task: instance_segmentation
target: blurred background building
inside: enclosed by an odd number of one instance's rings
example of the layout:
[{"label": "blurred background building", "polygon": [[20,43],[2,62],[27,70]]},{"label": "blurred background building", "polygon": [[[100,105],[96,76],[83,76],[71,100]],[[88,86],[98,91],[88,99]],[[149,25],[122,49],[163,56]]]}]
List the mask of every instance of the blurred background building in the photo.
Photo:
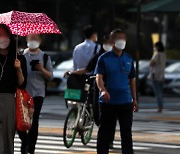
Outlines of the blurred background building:
[{"label": "blurred background building", "polygon": [[[82,31],[83,27],[88,24],[92,24],[96,26],[98,30],[99,34],[99,42],[101,42],[103,35],[109,33],[112,29],[117,28],[121,28],[125,30],[128,35],[128,45],[126,49],[130,53],[135,56],[135,53],[137,49],[137,39],[136,35],[137,23],[137,10],[135,9],[139,0],[1,0],[0,14],[8,11],[15,10],[31,12],[44,12],[56,22],[62,31],[64,35],[49,35],[44,37],[44,41],[41,48],[50,51],[72,51],[75,45],[83,41],[84,37]],[[179,3],[178,0],[141,0],[141,10],[140,41],[140,59],[148,59],[152,56],[153,46],[152,34],[162,40],[166,46],[168,57],[172,59],[180,59],[180,52],[177,51],[180,50],[179,41],[180,43],[180,15],[179,11],[177,7]],[[167,9],[170,4],[172,4],[169,11]],[[25,41],[23,44],[25,45]]]}]

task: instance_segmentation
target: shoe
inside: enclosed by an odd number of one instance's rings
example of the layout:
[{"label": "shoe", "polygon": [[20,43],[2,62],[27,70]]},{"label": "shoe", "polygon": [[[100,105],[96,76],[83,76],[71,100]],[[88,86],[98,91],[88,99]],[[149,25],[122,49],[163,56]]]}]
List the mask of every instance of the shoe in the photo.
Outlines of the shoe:
[{"label": "shoe", "polygon": [[28,150],[28,154],[34,154],[35,152],[31,150]]},{"label": "shoe", "polygon": [[21,150],[21,154],[28,154],[27,150]]},{"label": "shoe", "polygon": [[22,142],[21,149],[21,154],[28,154],[27,148],[27,144]]}]

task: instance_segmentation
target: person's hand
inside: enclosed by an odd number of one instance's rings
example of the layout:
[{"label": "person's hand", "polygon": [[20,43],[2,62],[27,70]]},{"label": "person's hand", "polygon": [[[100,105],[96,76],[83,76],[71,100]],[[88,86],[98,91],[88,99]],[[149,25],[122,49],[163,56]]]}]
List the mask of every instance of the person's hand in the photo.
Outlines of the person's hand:
[{"label": "person's hand", "polygon": [[106,91],[102,91],[101,94],[102,100],[106,103],[108,103],[110,100],[110,94]]},{"label": "person's hand", "polygon": [[37,63],[39,64],[36,64],[36,69],[40,71],[41,71],[45,68],[44,67],[41,63]]},{"label": "person's hand", "polygon": [[69,71],[68,71],[64,73],[64,78],[68,78],[70,76],[71,72]]},{"label": "person's hand", "polygon": [[17,59],[15,59],[14,66],[17,70],[21,70],[21,62]]},{"label": "person's hand", "polygon": [[29,116],[32,120],[34,112],[34,108],[30,108],[29,111]]},{"label": "person's hand", "polygon": [[138,105],[136,100],[134,100],[133,103],[133,111],[136,112],[138,111]]}]

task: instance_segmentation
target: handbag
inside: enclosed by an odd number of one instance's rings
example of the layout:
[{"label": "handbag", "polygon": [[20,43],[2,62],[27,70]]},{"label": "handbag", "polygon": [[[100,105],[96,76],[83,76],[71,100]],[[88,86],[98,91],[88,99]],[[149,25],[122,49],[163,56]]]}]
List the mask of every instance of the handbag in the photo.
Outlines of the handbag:
[{"label": "handbag", "polygon": [[27,131],[31,129],[32,125],[33,116],[34,110],[34,104],[33,99],[27,91],[26,89],[22,90],[18,88],[17,87],[16,94],[16,127],[18,131]]}]

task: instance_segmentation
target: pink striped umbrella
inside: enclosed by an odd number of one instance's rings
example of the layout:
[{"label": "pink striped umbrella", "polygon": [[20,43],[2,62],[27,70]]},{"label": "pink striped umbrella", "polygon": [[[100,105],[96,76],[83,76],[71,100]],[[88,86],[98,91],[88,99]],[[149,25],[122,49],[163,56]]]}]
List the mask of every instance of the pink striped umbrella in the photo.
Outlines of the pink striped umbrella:
[{"label": "pink striped umbrella", "polygon": [[61,32],[55,22],[46,15],[47,14],[41,13],[31,13],[15,11],[11,11],[6,13],[0,14],[0,23],[5,24],[9,26],[13,34],[19,35],[22,36],[26,36],[29,34],[46,34],[50,33],[61,34]]}]

